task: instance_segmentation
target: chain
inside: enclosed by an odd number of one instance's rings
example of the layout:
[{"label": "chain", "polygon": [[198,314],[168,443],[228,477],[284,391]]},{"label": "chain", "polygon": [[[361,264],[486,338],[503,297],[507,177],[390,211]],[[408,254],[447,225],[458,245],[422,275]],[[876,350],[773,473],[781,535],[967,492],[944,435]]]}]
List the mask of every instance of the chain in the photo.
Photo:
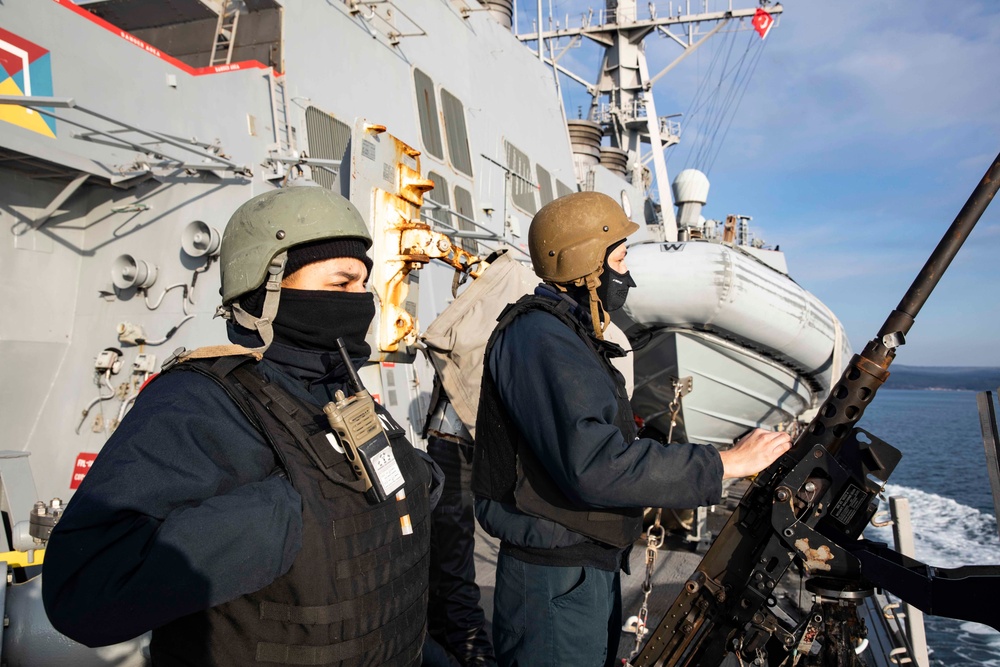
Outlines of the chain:
[{"label": "chain", "polygon": [[[653,588],[652,578],[658,551],[663,546],[665,535],[665,530],[661,524],[663,509],[658,507],[654,522],[647,530],[646,541],[647,540],[645,578],[642,586],[643,598],[637,617],[635,632],[635,646],[627,659],[623,661],[626,667],[631,667],[632,660],[636,658],[641,651],[643,641],[649,630],[647,626],[648,610],[648,601]],[[681,406],[680,398],[684,395],[686,385],[679,379],[673,379],[674,396],[668,405],[670,412],[670,426],[667,436],[667,443],[671,443],[674,430],[677,425]]]},{"label": "chain", "polygon": [[672,442],[672,435],[674,430],[678,423],[677,421],[681,406],[680,399],[682,395],[683,385],[680,380],[673,380],[674,390],[674,397],[668,405],[670,412],[670,427],[667,436],[667,443]]},{"label": "chain", "polygon": [[648,632],[647,624],[648,612],[648,600],[653,588],[652,577],[658,551],[663,544],[665,535],[665,531],[661,524],[662,510],[658,508],[654,522],[647,531],[647,540],[645,578],[642,586],[643,598],[637,617],[635,645],[626,662],[628,665],[640,653],[644,638]]}]

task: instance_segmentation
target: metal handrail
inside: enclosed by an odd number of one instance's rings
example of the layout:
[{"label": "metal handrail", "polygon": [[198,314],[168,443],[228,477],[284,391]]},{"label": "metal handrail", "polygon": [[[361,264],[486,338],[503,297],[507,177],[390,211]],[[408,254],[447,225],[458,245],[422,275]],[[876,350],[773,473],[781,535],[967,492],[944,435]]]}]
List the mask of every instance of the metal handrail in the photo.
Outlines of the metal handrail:
[{"label": "metal handrail", "polygon": [[[140,128],[81,106],[72,98],[0,95],[0,104],[22,106],[30,108],[40,114],[82,129],[144,154],[160,156],[175,162],[177,166],[188,169],[209,170],[222,170],[245,174],[253,173],[248,166],[240,165],[213,152],[208,152],[165,135]],[[123,130],[104,131],[66,118],[47,110],[56,108],[63,109],[73,109],[82,113],[116,125],[125,130],[134,132],[154,140],[189,152],[214,163],[192,164],[146,145],[135,143],[115,134]],[[88,135],[77,135],[79,139],[90,140]]]}]

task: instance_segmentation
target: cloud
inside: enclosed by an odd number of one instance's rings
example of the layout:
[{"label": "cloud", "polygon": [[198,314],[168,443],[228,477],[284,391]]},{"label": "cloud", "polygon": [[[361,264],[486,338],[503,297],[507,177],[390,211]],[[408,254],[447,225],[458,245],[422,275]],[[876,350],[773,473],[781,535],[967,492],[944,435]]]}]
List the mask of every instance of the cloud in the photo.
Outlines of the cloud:
[{"label": "cloud", "polygon": [[[756,234],[785,251],[793,278],[822,299],[842,318],[857,346],[873,335],[904,293],[1000,148],[1000,88],[996,65],[1000,60],[1000,14],[995,0],[942,3],[938,0],[843,0],[838,3],[791,1],[763,44],[751,32],[727,33],[729,26],[659,81],[654,89],[658,115],[686,112],[682,120],[682,143],[668,153],[670,174],[688,168],[701,140],[716,131],[692,116],[694,98],[718,88],[718,71],[758,52],[760,59],[710,174],[712,187],[704,214],[721,220],[728,213],[752,214]],[[983,295],[995,292],[1000,280],[1000,202],[993,203],[937,288],[921,321],[921,343],[908,350],[908,364],[944,364],[975,359],[982,365],[1000,365],[1000,346],[985,344],[987,337],[953,324],[964,317],[974,317],[977,331],[1000,328],[1000,309],[984,307]],[[586,40],[562,59],[587,80],[596,79],[602,50]],[[649,36],[644,43],[651,73],[656,73],[682,52],[672,39]],[[568,116],[575,117],[578,104],[586,111],[591,101],[582,87],[563,78]],[[555,0],[554,12],[563,23],[568,12],[577,25],[588,2]],[[535,10],[533,3],[519,3],[524,28]],[[728,3],[711,1],[708,11],[723,9]],[[667,2],[656,2],[659,16],[667,13]],[[750,1],[733,3],[738,7],[754,6]],[[645,3],[639,3],[640,18],[645,17]]]},{"label": "cloud", "polygon": [[[753,83],[753,95],[748,94],[734,127],[770,133],[771,141],[755,143],[772,148],[776,140],[796,146],[795,155],[780,155],[804,163],[826,153],[846,160],[852,150],[890,146],[893,153],[910,157],[955,150],[942,130],[976,127],[980,136],[1000,137],[1000,120],[994,111],[1000,106],[1000,91],[992,64],[1000,58],[1000,13],[988,9],[988,2],[964,3],[958,16],[941,22],[941,4],[924,1],[904,3],[845,2],[833,7],[826,3],[798,3],[788,8],[771,36]],[[775,153],[764,148],[754,156],[766,160]]]}]

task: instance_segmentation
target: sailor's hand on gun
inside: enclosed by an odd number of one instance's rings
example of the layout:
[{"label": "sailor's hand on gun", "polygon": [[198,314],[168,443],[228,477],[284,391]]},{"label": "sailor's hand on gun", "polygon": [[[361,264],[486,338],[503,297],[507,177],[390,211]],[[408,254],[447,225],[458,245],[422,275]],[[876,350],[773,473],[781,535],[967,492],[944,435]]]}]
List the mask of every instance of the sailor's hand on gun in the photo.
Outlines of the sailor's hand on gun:
[{"label": "sailor's hand on gun", "polygon": [[753,475],[766,468],[791,448],[791,438],[788,433],[771,431],[757,428],[739,439],[730,450],[720,452],[723,465],[723,479],[737,479]]}]

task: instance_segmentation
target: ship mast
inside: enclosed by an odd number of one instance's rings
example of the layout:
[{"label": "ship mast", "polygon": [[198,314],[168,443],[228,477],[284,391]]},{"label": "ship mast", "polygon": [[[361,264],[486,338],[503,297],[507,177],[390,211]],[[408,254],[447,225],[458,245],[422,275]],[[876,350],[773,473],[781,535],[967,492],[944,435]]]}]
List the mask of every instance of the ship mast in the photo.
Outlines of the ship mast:
[{"label": "ship mast", "polygon": [[[714,35],[736,19],[736,30],[752,29],[748,22],[739,20],[753,18],[758,8],[733,9],[731,0],[725,11],[691,13],[691,0],[669,4],[668,16],[657,16],[655,5],[649,2],[649,18],[639,19],[636,0],[606,0],[605,10],[594,17],[593,12],[585,16],[581,26],[517,35],[520,41],[569,39],[569,44],[550,60],[538,49],[540,59],[571,79],[585,86],[592,98],[588,120],[599,123],[611,146],[628,152],[633,184],[640,185],[645,166],[652,161],[656,192],[661,206],[664,240],[677,241],[677,228],[664,150],[679,141],[680,125],[669,116],[658,116],[654,102],[653,85]],[[559,58],[584,37],[604,48],[601,69],[594,84],[558,63]],[[643,40],[652,33],[659,33],[675,42],[683,49],[682,53],[657,73],[650,75]],[[778,4],[766,8],[771,15],[781,14],[782,6]],[[707,32],[700,32],[703,23],[712,26]],[[708,1],[703,0],[703,7],[707,9]],[[643,144],[649,147],[643,155]]]}]

